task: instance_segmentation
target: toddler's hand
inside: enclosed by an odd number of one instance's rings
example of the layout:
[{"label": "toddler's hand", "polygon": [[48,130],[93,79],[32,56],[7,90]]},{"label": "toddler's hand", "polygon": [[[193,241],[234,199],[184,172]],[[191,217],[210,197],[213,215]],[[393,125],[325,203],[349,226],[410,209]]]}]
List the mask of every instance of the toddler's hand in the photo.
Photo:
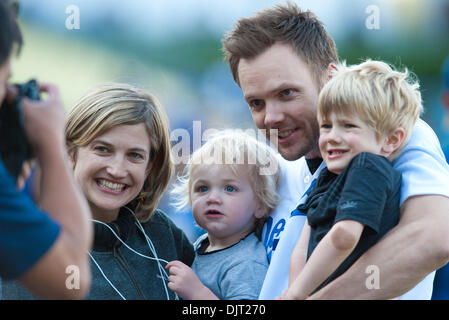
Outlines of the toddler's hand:
[{"label": "toddler's hand", "polygon": [[181,298],[189,300],[193,300],[197,299],[196,295],[200,292],[204,286],[198,278],[194,271],[189,267],[180,261],[170,261],[165,268],[170,272],[168,287],[172,290],[176,292]]}]

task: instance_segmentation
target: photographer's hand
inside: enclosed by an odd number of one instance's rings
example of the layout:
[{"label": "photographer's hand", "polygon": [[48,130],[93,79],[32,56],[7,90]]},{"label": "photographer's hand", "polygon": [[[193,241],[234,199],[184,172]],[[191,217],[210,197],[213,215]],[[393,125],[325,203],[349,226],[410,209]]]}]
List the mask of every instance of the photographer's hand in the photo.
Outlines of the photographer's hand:
[{"label": "photographer's hand", "polygon": [[64,138],[65,114],[62,101],[60,96],[58,87],[52,84],[40,84],[39,88],[42,92],[46,92],[47,96],[45,100],[35,101],[25,98],[22,99],[22,104],[25,128],[28,140],[38,158],[42,157],[46,158],[53,155],[55,151],[65,150]]},{"label": "photographer's hand", "polygon": [[21,190],[25,187],[26,181],[30,176],[32,171],[33,165],[33,160],[28,160],[23,163],[22,170],[17,179],[16,184],[18,190]]},{"label": "photographer's hand", "polygon": [[12,85],[8,84],[6,88],[6,91],[4,99],[6,103],[12,104],[18,93],[18,91],[16,87]]},{"label": "photographer's hand", "polygon": [[[90,267],[87,253],[90,249],[92,241],[92,226],[90,220],[91,216],[88,204],[76,183],[73,177],[72,166],[66,150],[64,133],[65,121],[65,114],[58,88],[51,84],[40,84],[39,89],[48,94],[44,100],[38,101],[23,99],[22,104],[25,130],[28,140],[37,158],[40,170],[39,184],[40,188],[38,204],[42,210],[48,213],[50,217],[60,224],[62,231],[56,242],[45,256],[30,270],[20,279],[29,290],[40,296],[51,299],[64,297],[78,298],[86,296],[90,283]],[[72,290],[64,285],[67,277],[65,270],[70,265],[78,266],[80,272],[80,290]],[[39,279],[43,274],[52,274],[51,281],[47,281],[44,287]]]}]

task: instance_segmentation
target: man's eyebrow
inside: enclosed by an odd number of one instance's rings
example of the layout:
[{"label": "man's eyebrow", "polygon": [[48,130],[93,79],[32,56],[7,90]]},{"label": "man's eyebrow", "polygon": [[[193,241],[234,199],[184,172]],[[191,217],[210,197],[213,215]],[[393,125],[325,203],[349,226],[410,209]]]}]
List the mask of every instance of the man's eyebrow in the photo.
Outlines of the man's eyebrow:
[{"label": "man's eyebrow", "polygon": [[[269,91],[269,95],[273,95],[276,94],[281,91],[288,89],[294,89],[297,91],[302,91],[302,87],[298,84],[294,84],[290,82],[284,82],[281,82],[274,87],[274,88]],[[258,99],[256,94],[251,93],[247,95],[244,95],[244,99],[247,101],[250,101],[254,99]]]},{"label": "man's eyebrow", "polygon": [[302,89],[301,85],[292,83],[293,82],[281,82],[274,88],[269,92],[272,94],[274,94],[287,89],[294,89],[297,91],[301,91]]},{"label": "man's eyebrow", "polygon": [[252,100],[254,100],[254,96],[252,95],[247,95],[249,96],[244,96],[244,100],[248,102]]}]

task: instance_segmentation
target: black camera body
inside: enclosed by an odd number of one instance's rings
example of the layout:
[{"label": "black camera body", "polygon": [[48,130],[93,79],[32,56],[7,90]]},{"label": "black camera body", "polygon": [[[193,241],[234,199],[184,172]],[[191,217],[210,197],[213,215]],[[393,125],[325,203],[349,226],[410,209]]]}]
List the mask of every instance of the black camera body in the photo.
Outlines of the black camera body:
[{"label": "black camera body", "polygon": [[33,157],[32,150],[27,140],[24,128],[24,122],[21,103],[22,98],[26,97],[32,100],[40,100],[40,94],[37,81],[33,79],[21,85],[15,85],[17,89],[17,95],[13,103],[2,102],[0,109],[0,156],[6,168],[13,178],[17,179],[22,169],[23,163]]}]

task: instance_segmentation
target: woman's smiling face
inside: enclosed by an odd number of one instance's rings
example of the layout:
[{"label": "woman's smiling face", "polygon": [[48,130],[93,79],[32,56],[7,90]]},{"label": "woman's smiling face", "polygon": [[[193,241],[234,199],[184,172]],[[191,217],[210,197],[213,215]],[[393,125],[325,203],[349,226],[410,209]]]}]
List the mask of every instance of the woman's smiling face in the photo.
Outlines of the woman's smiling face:
[{"label": "woman's smiling face", "polygon": [[141,191],[149,171],[150,141],[144,123],[129,125],[121,125],[114,127],[96,138],[86,146],[78,147],[74,167],[74,176],[89,203],[92,212],[93,218],[105,222],[110,222],[116,219],[120,208],[136,198]]}]

